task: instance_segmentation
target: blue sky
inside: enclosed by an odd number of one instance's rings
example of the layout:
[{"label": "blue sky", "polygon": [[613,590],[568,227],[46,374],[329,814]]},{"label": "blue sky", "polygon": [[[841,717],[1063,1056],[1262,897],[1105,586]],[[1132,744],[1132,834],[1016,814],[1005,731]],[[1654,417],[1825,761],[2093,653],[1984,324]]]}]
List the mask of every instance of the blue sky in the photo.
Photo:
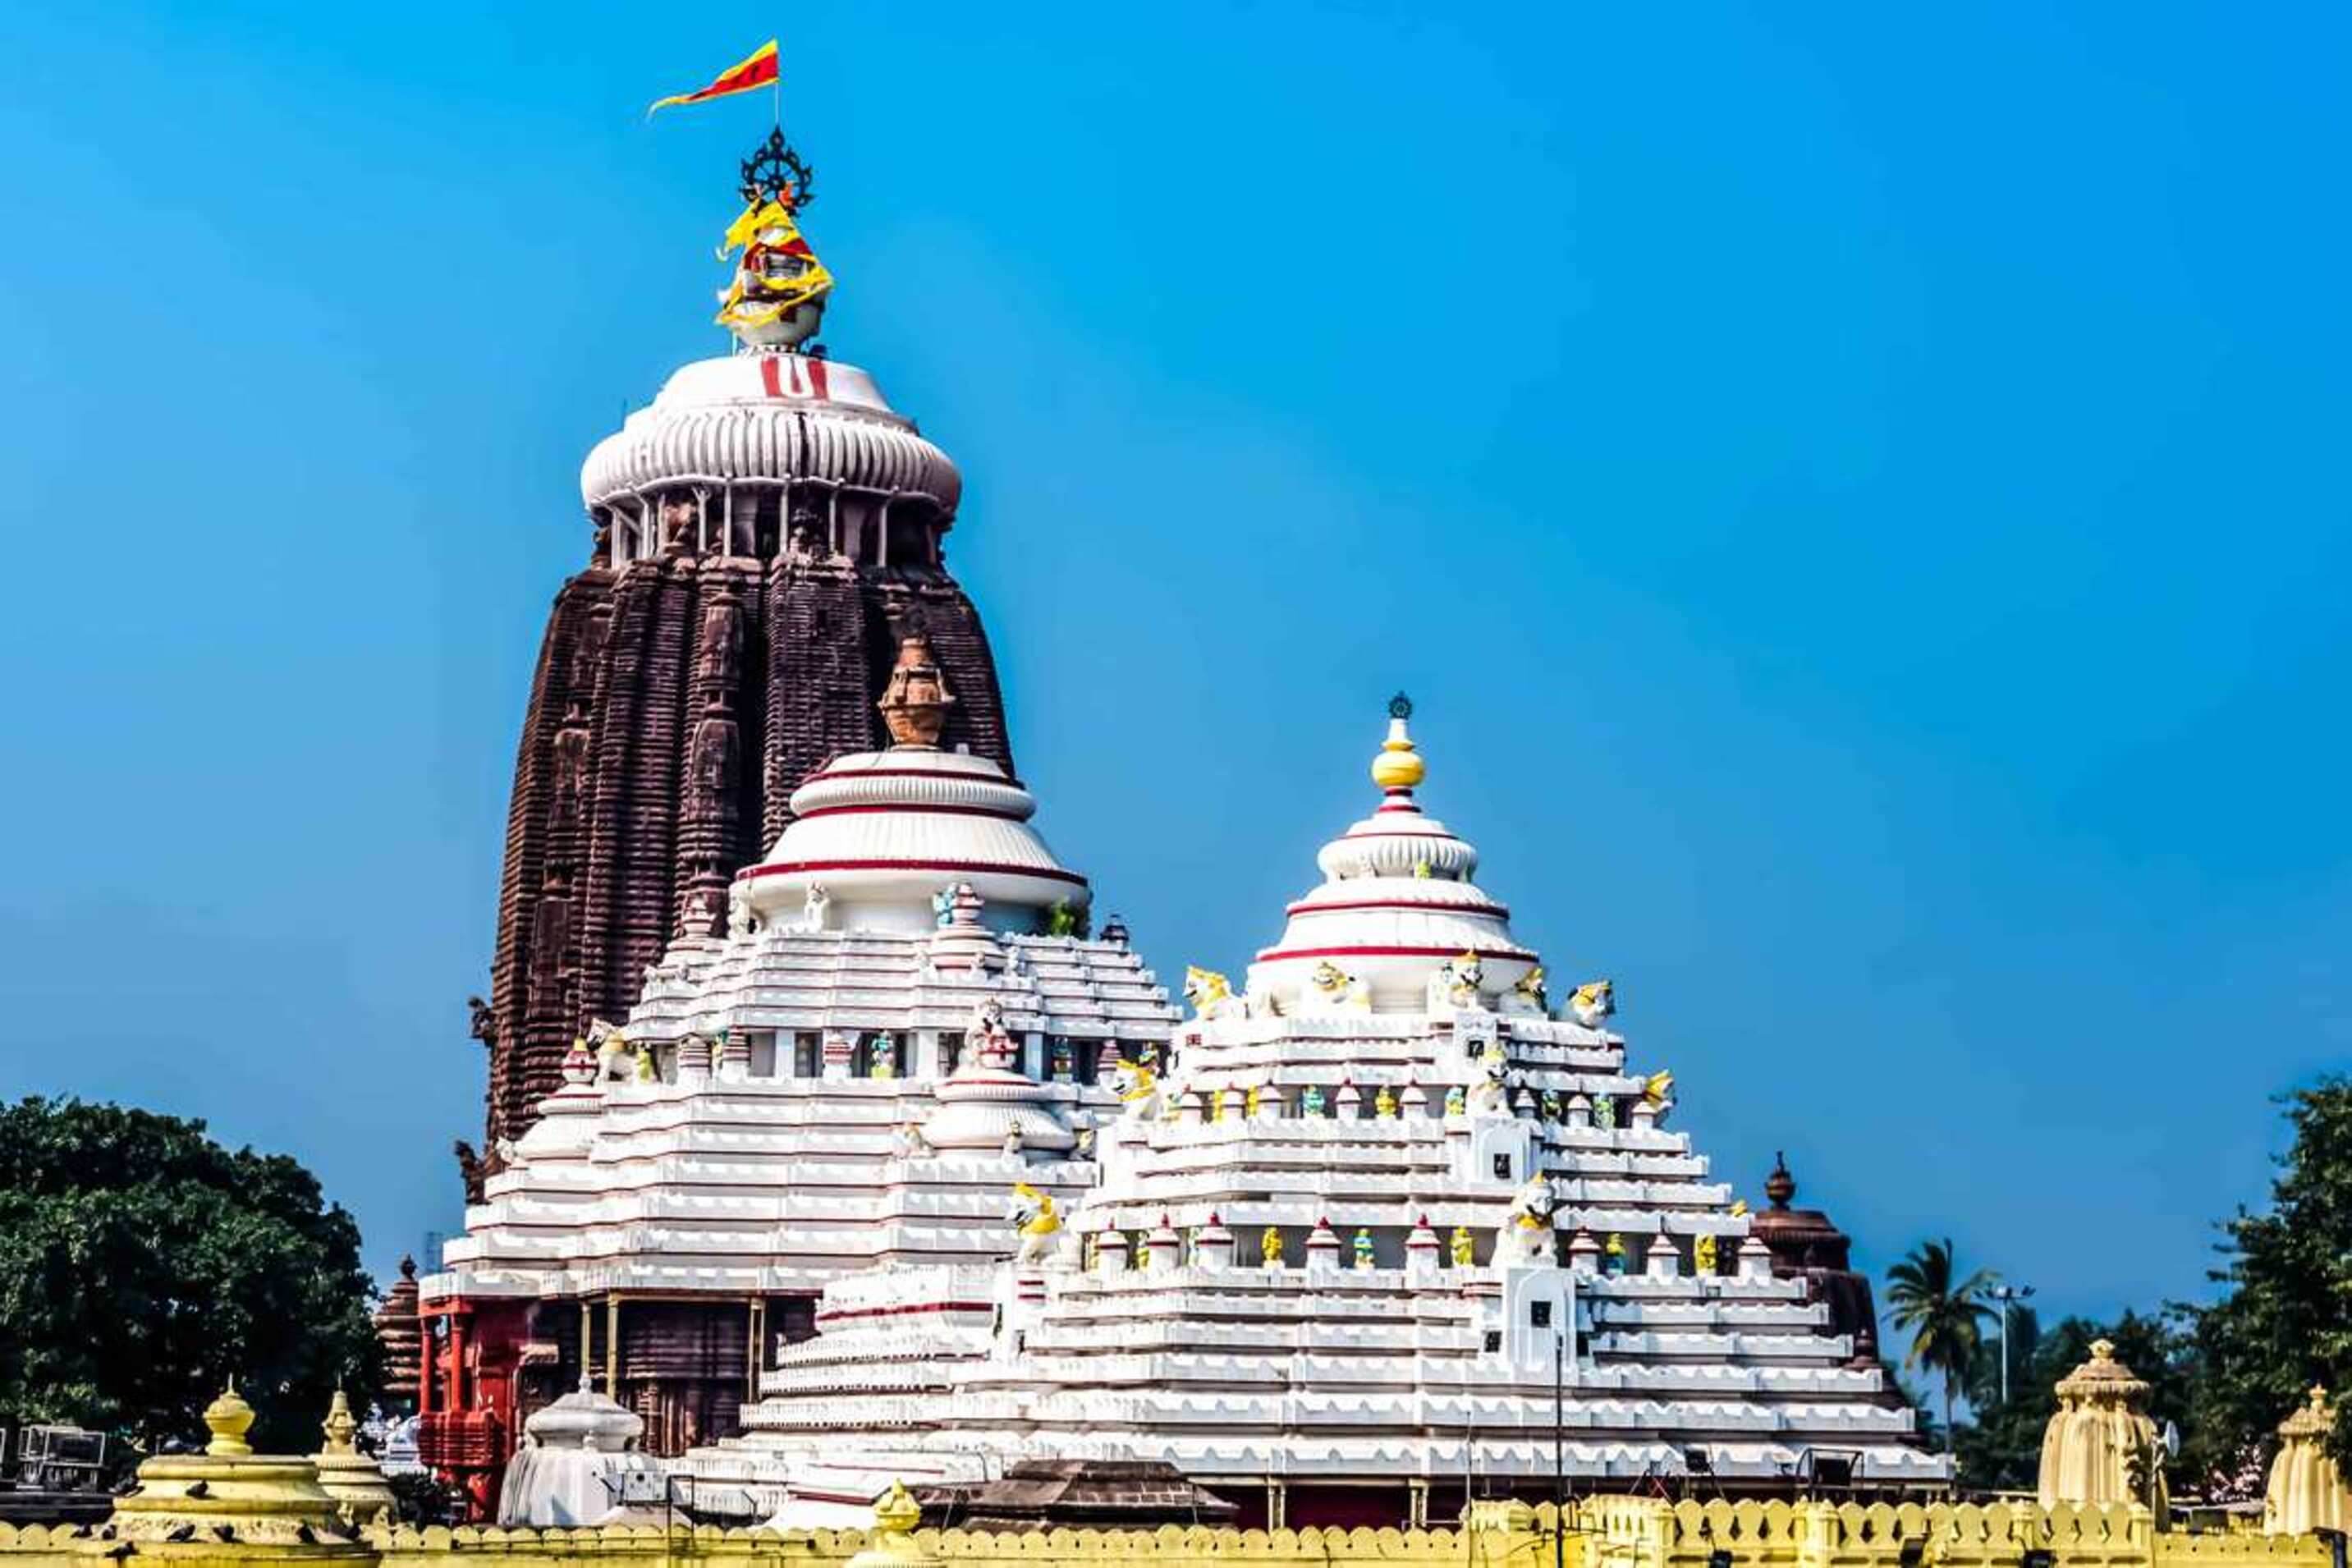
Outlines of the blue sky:
[{"label": "blue sky", "polygon": [[477,1132],[481,1068],[462,1003],[486,978],[511,745],[546,604],[585,552],[578,460],[677,363],[722,346],[707,320],[737,157],[767,126],[758,100],[639,118],[782,29],[788,124],[820,172],[810,234],[842,282],[825,334],[961,460],[969,493],[950,558],[989,616],[1043,827],[1160,965],[1242,966],[1314,876],[1312,849],[1362,808],[1383,699],[1408,688],[1433,770],[1424,802],[1483,847],[1483,876],[1561,975],[1613,975],[1638,1062],[1676,1069],[1684,1124],[1751,1198],[1778,1148],[1876,1267],[1927,1235],[2039,1288],[2047,1309],[2104,1311],[2200,1291],[2214,1219],[2264,1193],[2280,1091],[2352,1060],[2352,794],[2347,255],[2340,8],[2141,5],[1337,7],[553,6],[342,8],[288,4],[19,8],[6,18],[1,394],[18,586],[0,630],[8,689],[0,1089],[125,1097],[305,1158],[362,1221],[376,1267],[458,1218],[449,1140]]}]

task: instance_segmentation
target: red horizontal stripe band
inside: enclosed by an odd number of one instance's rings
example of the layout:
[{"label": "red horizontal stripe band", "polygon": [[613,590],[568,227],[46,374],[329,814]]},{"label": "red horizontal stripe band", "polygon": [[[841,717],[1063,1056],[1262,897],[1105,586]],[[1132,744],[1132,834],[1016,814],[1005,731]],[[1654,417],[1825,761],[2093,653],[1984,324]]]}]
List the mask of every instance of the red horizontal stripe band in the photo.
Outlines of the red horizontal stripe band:
[{"label": "red horizontal stripe band", "polygon": [[955,1311],[978,1313],[993,1310],[994,1302],[980,1300],[947,1300],[853,1309],[841,1309],[815,1314],[815,1321],[833,1322],[851,1319]]},{"label": "red horizontal stripe band", "polygon": [[1350,956],[1410,956],[1452,958],[1466,951],[1481,957],[1510,962],[1532,962],[1534,953],[1494,949],[1422,946],[1348,945],[1313,948],[1261,950],[1256,956],[1257,962],[1283,962],[1311,958]]},{"label": "red horizontal stripe band", "polygon": [[1477,904],[1460,902],[1421,902],[1399,900],[1367,900],[1328,903],[1293,902],[1286,907],[1286,915],[1318,914],[1330,911],[1363,910],[1387,910],[1441,912],[1473,912],[1507,921],[1509,914],[1507,907],[1497,904]]},{"label": "red horizontal stripe band", "polygon": [[1033,868],[999,863],[902,858],[856,858],[850,859],[772,863],[746,869],[735,879],[740,881],[802,872],[862,870],[907,870],[998,874],[1030,877],[1087,886],[1087,879],[1078,874],[1055,868]]},{"label": "red horizontal stripe band", "polygon": [[809,820],[821,817],[845,815],[898,814],[943,815],[988,817],[1013,822],[1025,821],[1024,815],[985,806],[908,803],[901,805],[859,805],[819,807],[799,814],[797,820]]},{"label": "red horizontal stripe band", "polygon": [[992,774],[949,770],[887,768],[825,770],[811,775],[803,781],[803,786],[821,782],[870,778],[946,778],[1006,784],[1017,788],[1022,787],[1019,781],[998,770]]}]

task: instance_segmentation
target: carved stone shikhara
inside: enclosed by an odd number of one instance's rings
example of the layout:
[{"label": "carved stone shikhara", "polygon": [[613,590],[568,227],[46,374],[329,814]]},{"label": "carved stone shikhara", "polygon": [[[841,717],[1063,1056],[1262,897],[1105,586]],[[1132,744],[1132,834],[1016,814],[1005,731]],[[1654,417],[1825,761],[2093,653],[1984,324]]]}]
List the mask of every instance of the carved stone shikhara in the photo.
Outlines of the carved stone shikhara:
[{"label": "carved stone shikhara", "polygon": [[1013,768],[998,684],[985,631],[970,599],[944,571],[859,564],[845,559],[661,557],[579,573],[559,591],[546,631],[519,743],[499,906],[488,1025],[488,1149],[530,1127],[538,1101],[560,1086],[562,1057],[593,1018],[625,1016],[646,968],[681,930],[722,928],[729,881],[787,826],[792,790],[832,756],[885,743],[882,700],[905,634],[919,630],[955,700],[944,712],[940,740]]}]

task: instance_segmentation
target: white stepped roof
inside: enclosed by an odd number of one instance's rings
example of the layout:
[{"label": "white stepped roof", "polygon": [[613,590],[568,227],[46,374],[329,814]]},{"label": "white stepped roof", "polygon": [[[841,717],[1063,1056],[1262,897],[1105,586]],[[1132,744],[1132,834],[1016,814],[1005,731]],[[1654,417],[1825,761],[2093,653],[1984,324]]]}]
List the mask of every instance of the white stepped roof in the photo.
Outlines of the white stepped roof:
[{"label": "white stepped roof", "polygon": [[[1123,1115],[1098,1132],[1099,1182],[1068,1218],[1081,1244],[1036,1264],[975,1270],[885,1269],[831,1286],[816,1339],[788,1350],[764,1379],[747,1436],[690,1457],[698,1473],[750,1479],[786,1509],[888,1465],[941,1474],[1039,1456],[1168,1457],[1201,1479],[1321,1478],[1359,1482],[1459,1472],[1471,1449],[1483,1474],[1549,1473],[1556,1328],[1575,1328],[1566,1398],[1570,1467],[1584,1477],[1679,1472],[1686,1447],[1704,1447],[1723,1475],[1786,1474],[1809,1446],[1858,1449],[1865,1478],[1930,1480],[1945,1474],[1875,1365],[1860,1365],[1805,1284],[1759,1269],[1745,1215],[1670,1118],[1671,1079],[1635,1068],[1588,995],[1580,1020],[1550,1016],[1530,950],[1511,937],[1507,909],[1471,882],[1477,855],[1412,799],[1423,770],[1400,717],[1374,770],[1384,805],[1323,850],[1325,883],[1291,906],[1282,943],[1262,953],[1240,998],[1206,987],[1153,1079],[1129,1078]],[[874,1332],[870,1325],[931,1307],[937,1329],[917,1340]]]}]

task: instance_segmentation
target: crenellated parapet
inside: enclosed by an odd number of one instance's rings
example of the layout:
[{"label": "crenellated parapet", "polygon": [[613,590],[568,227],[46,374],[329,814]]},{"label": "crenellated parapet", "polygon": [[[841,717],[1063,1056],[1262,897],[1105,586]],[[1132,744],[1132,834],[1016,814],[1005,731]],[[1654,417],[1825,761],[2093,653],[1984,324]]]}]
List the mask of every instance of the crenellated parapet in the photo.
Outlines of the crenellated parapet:
[{"label": "crenellated parapet", "polygon": [[[810,1568],[841,1565],[886,1547],[893,1563],[993,1564],[1150,1563],[1164,1568],[1219,1568],[1238,1561],[1281,1568],[1356,1564],[1433,1568],[1549,1562],[1559,1516],[1553,1506],[1499,1500],[1479,1501],[1455,1527],[1059,1529],[1022,1532],[924,1528],[786,1531],[644,1524],[570,1530],[372,1526],[349,1543],[244,1548],[197,1542],[141,1548],[138,1554],[211,1568],[252,1562],[362,1568],[457,1568],[497,1563],[513,1568]],[[1683,1501],[1602,1495],[1571,1503],[1563,1557],[1580,1568],[2012,1568],[2029,1552],[2048,1552],[2051,1568],[2323,1568],[2333,1560],[2322,1536],[2268,1536],[2246,1531],[2196,1534],[2154,1531],[2147,1515],[2128,1510],[2006,1505]],[[10,1568],[84,1568],[121,1555],[101,1527],[0,1526],[0,1563]]]}]

